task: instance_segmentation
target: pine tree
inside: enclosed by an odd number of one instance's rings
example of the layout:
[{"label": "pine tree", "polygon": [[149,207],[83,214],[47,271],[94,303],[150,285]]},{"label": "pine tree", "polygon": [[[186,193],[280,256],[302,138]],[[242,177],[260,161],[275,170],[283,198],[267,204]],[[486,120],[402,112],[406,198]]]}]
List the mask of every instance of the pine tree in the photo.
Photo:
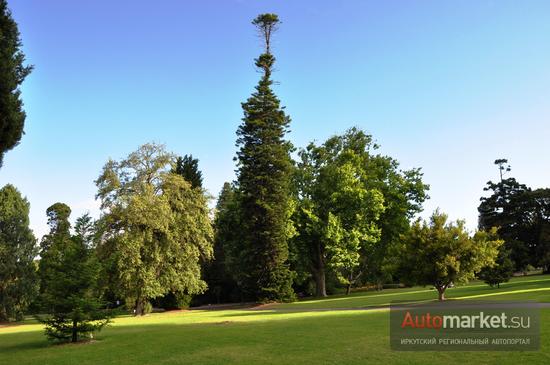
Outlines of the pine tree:
[{"label": "pine tree", "polygon": [[7,185],[0,190],[0,321],[21,320],[26,309],[37,293],[37,288],[36,266],[33,260],[37,254],[36,240],[29,226],[29,203],[24,199],[16,188],[11,185]]},{"label": "pine tree", "polygon": [[177,157],[176,161],[172,170],[172,172],[181,176],[190,183],[193,188],[202,188],[203,179],[202,176],[202,172],[199,170],[198,165],[199,159],[194,159],[192,155],[186,155],[183,157]]},{"label": "pine tree", "polygon": [[290,204],[290,177],[292,166],[290,155],[292,146],[285,138],[291,120],[285,113],[271,87],[273,83],[271,76],[275,59],[271,52],[271,36],[277,29],[280,22],[276,14],[261,14],[251,22],[256,26],[265,45],[265,51],[256,60],[256,65],[263,73],[255,92],[242,105],[244,113],[243,122],[237,131],[238,189],[241,228],[242,264],[247,276],[242,289],[254,299],[263,301],[280,300],[291,300],[294,296],[291,284],[291,273],[288,266],[288,247]]},{"label": "pine tree", "polygon": [[20,49],[22,44],[20,38],[17,23],[13,20],[11,12],[8,8],[6,0],[0,0],[0,167],[2,166],[3,158],[5,152],[15,147],[20,141],[23,131],[26,115],[23,109],[23,103],[20,97],[21,93],[19,87],[32,70],[32,66],[24,66],[25,56]]},{"label": "pine tree", "polygon": [[52,340],[76,342],[80,339],[91,337],[95,331],[101,330],[109,321],[109,314],[102,308],[102,304],[98,298],[96,287],[100,266],[91,249],[87,246],[85,237],[78,233],[75,237],[71,237],[69,218],[71,210],[66,204],[57,203],[48,208],[47,212],[49,219],[50,233],[43,238],[41,245],[41,258],[39,269],[41,279],[40,302],[42,309],[48,315],[36,317],[39,321],[45,324],[45,332],[48,339]]}]

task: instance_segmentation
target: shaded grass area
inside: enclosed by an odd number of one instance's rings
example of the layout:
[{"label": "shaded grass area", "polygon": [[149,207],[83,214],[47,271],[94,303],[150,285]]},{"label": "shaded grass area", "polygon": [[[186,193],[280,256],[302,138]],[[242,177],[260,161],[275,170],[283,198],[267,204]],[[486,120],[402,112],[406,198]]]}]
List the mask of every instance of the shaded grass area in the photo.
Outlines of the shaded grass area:
[{"label": "shaded grass area", "polygon": [[[96,342],[87,344],[52,346],[45,339],[40,325],[33,323],[10,327],[0,328],[0,364],[60,364],[241,364],[506,364],[550,364],[550,313],[550,309],[542,309],[542,347],[540,352],[420,352],[404,353],[391,351],[389,347],[389,314],[387,310],[361,310],[310,312],[287,312],[278,310],[293,306],[315,305],[330,308],[349,307],[351,303],[362,307],[379,305],[390,300],[410,300],[410,297],[434,299],[436,292],[423,288],[412,288],[375,292],[355,293],[350,297],[340,297],[273,306],[273,310],[234,310],[171,312],[139,318],[125,316],[117,318],[113,325],[96,336]],[[550,302],[549,291],[539,289],[550,289],[550,275],[516,279],[497,290],[478,283],[449,290],[449,297],[460,298],[491,294],[499,294],[481,299],[533,300]]]}]

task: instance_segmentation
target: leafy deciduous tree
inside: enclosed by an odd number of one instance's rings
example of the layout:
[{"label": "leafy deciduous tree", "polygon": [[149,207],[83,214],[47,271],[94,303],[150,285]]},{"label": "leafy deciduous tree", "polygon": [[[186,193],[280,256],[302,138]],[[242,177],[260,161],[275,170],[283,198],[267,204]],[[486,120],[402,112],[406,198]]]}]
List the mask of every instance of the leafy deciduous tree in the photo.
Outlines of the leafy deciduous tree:
[{"label": "leafy deciduous tree", "polygon": [[342,283],[348,285],[348,289],[357,277],[361,250],[379,241],[380,231],[377,222],[384,209],[384,199],[379,189],[368,187],[365,154],[371,143],[370,136],[366,136],[358,145],[354,145],[353,131],[343,137],[333,137],[321,146],[310,145],[299,153],[301,160],[298,165],[297,180],[297,193],[298,207],[295,217],[298,233],[292,246],[300,251],[297,255],[310,269],[315,280],[317,296],[326,296],[326,269],[331,269]]},{"label": "leafy deciduous tree", "polygon": [[[422,183],[422,175],[418,169],[400,172],[398,163],[390,157],[374,153],[378,147],[373,141],[371,136],[356,128],[352,128],[343,135],[332,137],[319,147],[312,143],[299,153],[300,159],[295,177],[295,192],[298,208],[294,217],[299,234],[293,240],[293,262],[299,277],[305,266],[315,279],[317,296],[326,296],[325,279],[327,269],[337,268],[336,274],[349,290],[352,284],[363,278],[381,283],[386,275],[384,261],[389,246],[399,238],[409,227],[409,221],[413,215],[421,210],[421,204],[426,198],[427,185]],[[358,241],[338,237],[343,232],[336,223],[344,216],[348,232],[353,232]]]},{"label": "leafy deciduous tree", "polygon": [[209,259],[212,254],[212,230],[208,206],[208,197],[201,189],[192,189],[191,184],[178,175],[170,172],[173,160],[172,155],[166,152],[163,146],[147,143],[120,162],[110,161],[106,164],[101,175],[96,181],[99,191],[97,196],[101,199],[102,216],[99,223],[102,237],[98,245],[98,251],[106,265],[106,272],[116,291],[128,301],[135,310],[136,315],[143,315],[150,300],[164,295],[170,292],[180,294],[195,294],[203,292],[207,286],[201,278],[200,258]]},{"label": "leafy deciduous tree", "polygon": [[465,229],[463,221],[447,223],[447,215],[435,211],[428,222],[417,221],[403,238],[402,244],[398,251],[400,256],[399,272],[403,281],[408,284],[425,285],[433,285],[439,293],[439,300],[445,300],[445,292],[449,285],[465,283],[474,278],[476,273],[485,267],[493,265],[503,241],[496,239],[496,228],[489,232],[479,231],[471,238]]}]

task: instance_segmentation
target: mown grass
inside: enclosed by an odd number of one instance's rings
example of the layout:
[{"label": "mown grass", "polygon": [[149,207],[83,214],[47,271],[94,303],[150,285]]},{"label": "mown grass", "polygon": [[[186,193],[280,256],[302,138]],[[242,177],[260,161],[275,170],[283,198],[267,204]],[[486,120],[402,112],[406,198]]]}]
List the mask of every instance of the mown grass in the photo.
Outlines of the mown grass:
[{"label": "mown grass", "polygon": [[[462,299],[505,300],[531,300],[541,302],[550,302],[550,275],[538,275],[513,278],[510,282],[501,284],[500,288],[492,288],[482,282],[476,281],[464,286],[459,286],[447,289],[446,298],[450,300]],[[352,293],[348,296],[344,295],[335,296],[325,299],[311,299],[285,304],[278,304],[276,308],[299,309],[350,308],[362,308],[374,306],[388,306],[393,301],[431,301],[437,299],[437,292],[432,288],[415,287],[404,289],[387,289],[381,292],[373,291]]]},{"label": "mown grass", "polygon": [[[30,322],[16,326],[0,328],[0,364],[60,364],[274,364],[477,364],[550,364],[550,309],[542,309],[542,346],[539,352],[419,352],[405,353],[391,351],[389,347],[389,314],[387,309],[338,311],[337,308],[354,308],[384,305],[394,300],[433,300],[437,294],[432,290],[424,288],[411,288],[359,293],[355,293],[349,297],[334,297],[323,300],[313,300],[269,306],[270,310],[236,310],[173,312],[138,318],[126,316],[117,318],[112,325],[99,334],[93,343],[73,345],[50,345],[45,339],[40,325]],[[481,283],[450,289],[448,298],[463,298],[550,301],[550,276],[536,276],[516,279],[498,289],[492,289]],[[307,311],[311,309],[322,309],[327,311]]]}]

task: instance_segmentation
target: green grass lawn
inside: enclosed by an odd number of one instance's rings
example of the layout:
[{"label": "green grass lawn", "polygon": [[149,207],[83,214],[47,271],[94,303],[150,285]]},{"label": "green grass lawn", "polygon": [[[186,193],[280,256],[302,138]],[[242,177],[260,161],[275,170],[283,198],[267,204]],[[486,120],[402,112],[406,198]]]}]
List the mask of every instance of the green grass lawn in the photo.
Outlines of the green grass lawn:
[{"label": "green grass lawn", "polygon": [[[542,309],[542,347],[540,352],[392,352],[389,347],[389,313],[387,309],[363,310],[336,310],[347,308],[359,308],[385,305],[395,300],[433,300],[437,292],[424,288],[412,288],[359,293],[320,300],[312,300],[269,306],[267,310],[233,310],[174,312],[150,315],[143,318],[118,317],[112,325],[96,336],[97,341],[85,344],[69,345],[50,345],[44,337],[41,326],[31,321],[21,325],[0,328],[0,364],[18,365],[31,364],[233,364],[459,364],[550,364],[550,309]],[[482,283],[475,282],[467,286],[450,289],[447,297],[457,299],[533,300],[550,303],[550,276],[532,276],[514,279],[499,289],[492,289]]]},{"label": "green grass lawn", "polygon": [[[550,275],[537,275],[513,278],[510,282],[501,284],[501,288],[491,288],[483,282],[472,282],[467,285],[446,289],[446,299],[465,299],[490,300],[532,300],[542,302],[550,302]],[[299,309],[350,308],[362,308],[372,306],[388,306],[393,301],[431,301],[437,298],[437,292],[430,288],[415,287],[408,289],[387,289],[381,292],[373,291],[352,293],[348,296],[344,295],[336,296],[324,299],[305,300],[288,304],[276,305],[275,308]]]}]

